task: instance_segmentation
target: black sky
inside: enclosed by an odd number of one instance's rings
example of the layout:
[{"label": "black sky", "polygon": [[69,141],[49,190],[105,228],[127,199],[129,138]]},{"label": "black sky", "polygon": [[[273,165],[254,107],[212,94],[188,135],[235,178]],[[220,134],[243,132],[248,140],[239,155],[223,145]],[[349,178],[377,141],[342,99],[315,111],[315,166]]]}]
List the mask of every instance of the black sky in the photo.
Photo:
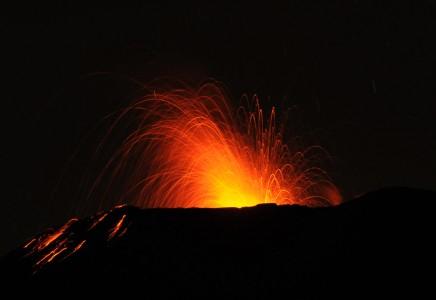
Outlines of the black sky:
[{"label": "black sky", "polygon": [[[211,77],[224,83],[237,101],[243,93],[257,93],[264,102],[292,108],[290,125],[309,144],[321,144],[332,156],[331,176],[347,198],[382,187],[395,185],[435,189],[436,185],[436,138],[436,76],[435,71],[436,1],[355,1],[333,2],[289,1],[284,4],[215,4],[207,2],[189,5],[185,3],[157,4],[144,3],[126,8],[113,6],[79,7],[65,5],[51,6],[18,7],[3,10],[6,17],[1,20],[2,48],[2,114],[1,123],[2,206],[0,218],[0,254],[49,225],[63,222],[74,213],[86,186],[79,186],[83,176],[94,177],[99,170],[91,154],[107,125],[102,119],[141,95],[134,81],[146,82],[158,77],[168,76],[196,83]],[[70,158],[79,147],[79,152],[71,162]]]}]

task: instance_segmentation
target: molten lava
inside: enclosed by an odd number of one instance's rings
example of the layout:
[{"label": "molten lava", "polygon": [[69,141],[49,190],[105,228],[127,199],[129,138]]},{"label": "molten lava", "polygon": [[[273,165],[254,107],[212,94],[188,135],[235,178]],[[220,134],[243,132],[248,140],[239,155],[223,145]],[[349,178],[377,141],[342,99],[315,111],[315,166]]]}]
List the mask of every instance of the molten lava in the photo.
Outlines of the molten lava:
[{"label": "molten lava", "polygon": [[138,121],[137,126],[126,139],[118,153],[107,165],[112,167],[113,182],[128,178],[126,192],[123,197],[132,203],[141,207],[237,207],[252,206],[262,203],[293,204],[312,206],[320,206],[339,203],[340,199],[339,193],[320,168],[311,166],[304,150],[292,153],[282,139],[283,127],[276,127],[276,114],[274,108],[266,116],[259,104],[258,98],[254,97],[252,103],[237,110],[232,110],[228,98],[217,84],[207,84],[196,90],[185,88],[161,92],[153,92],[125,110],[117,121],[135,115]]},{"label": "molten lava", "polygon": [[[96,216],[83,219],[80,225],[77,218],[72,219],[56,230],[49,230],[34,238],[22,246],[23,257],[26,261],[30,261],[34,268],[35,272],[39,270],[48,264],[62,261],[70,257],[79,252],[82,248],[86,247],[88,239],[95,241],[95,236],[99,236],[102,230],[108,229],[106,241],[108,242],[120,239],[127,231],[129,226],[127,222],[127,206],[117,206],[108,212],[97,214]],[[112,214],[111,220],[107,220],[108,214]]]}]

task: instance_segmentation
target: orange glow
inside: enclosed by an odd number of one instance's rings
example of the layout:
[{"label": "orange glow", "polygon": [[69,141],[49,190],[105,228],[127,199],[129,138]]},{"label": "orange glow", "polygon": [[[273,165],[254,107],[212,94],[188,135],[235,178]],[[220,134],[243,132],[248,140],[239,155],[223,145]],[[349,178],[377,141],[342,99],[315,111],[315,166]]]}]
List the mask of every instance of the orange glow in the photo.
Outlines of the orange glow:
[{"label": "orange glow", "polygon": [[23,248],[27,248],[33,244],[35,241],[36,243],[36,238],[34,238],[32,239],[23,246]]},{"label": "orange glow", "polygon": [[84,240],[81,242],[74,248],[73,253],[76,252],[81,249],[84,244],[85,244],[86,240]]},{"label": "orange glow", "polygon": [[40,264],[52,262],[55,258],[63,252],[69,248],[66,247],[55,247],[55,248],[42,257],[39,261],[37,261],[36,265],[40,265]]},{"label": "orange glow", "polygon": [[90,230],[91,230],[97,226],[99,224],[107,217],[108,213],[105,213],[101,215],[98,219],[93,222],[89,229]]},{"label": "orange glow", "polygon": [[106,168],[113,167],[113,180],[129,177],[128,186],[124,198],[141,207],[237,207],[252,206],[262,203],[293,204],[312,206],[322,206],[340,203],[340,194],[321,169],[312,166],[306,157],[307,151],[298,151],[292,153],[282,139],[283,126],[277,127],[274,107],[268,115],[261,108],[257,97],[246,107],[241,107],[236,111],[230,108],[230,102],[222,89],[215,84],[206,84],[196,91],[188,88],[172,90],[168,92],[154,92],[133,105],[123,112],[117,122],[121,122],[122,118],[133,115],[138,117],[138,126],[126,139],[120,150]]},{"label": "orange glow", "polygon": [[126,214],[123,214],[123,215],[109,234],[108,240],[110,240],[114,238],[120,230],[122,227],[126,217]]},{"label": "orange glow", "polygon": [[[117,206],[108,212],[99,214],[89,219],[84,231],[73,227],[78,220],[74,218],[70,220],[61,227],[54,231],[49,233],[44,233],[38,237],[34,238],[23,245],[21,248],[27,252],[23,255],[28,259],[32,259],[35,270],[35,272],[50,263],[63,261],[81,250],[87,242],[87,238],[94,235],[97,227],[103,222],[110,213],[124,208],[124,206]],[[111,240],[115,238],[119,238],[126,234],[128,230],[128,224],[126,224],[127,215],[123,214],[121,218],[109,221],[116,223],[108,231],[108,236],[107,240]]]},{"label": "orange glow", "polygon": [[41,250],[47,247],[52,243],[57,240],[60,236],[62,236],[65,231],[73,224],[79,220],[75,218],[74,218],[70,220],[59,229],[52,234],[48,235],[47,236],[44,240],[40,242],[37,248],[39,250]]}]

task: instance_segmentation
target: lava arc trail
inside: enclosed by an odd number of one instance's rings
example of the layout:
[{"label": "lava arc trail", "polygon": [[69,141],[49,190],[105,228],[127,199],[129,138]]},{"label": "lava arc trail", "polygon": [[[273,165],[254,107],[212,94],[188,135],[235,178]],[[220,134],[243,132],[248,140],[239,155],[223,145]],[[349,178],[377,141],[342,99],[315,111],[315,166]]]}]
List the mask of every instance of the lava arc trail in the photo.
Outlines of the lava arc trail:
[{"label": "lava arc trail", "polygon": [[310,150],[292,152],[283,140],[283,125],[277,125],[275,108],[265,114],[259,103],[259,99],[255,96],[246,106],[233,109],[225,92],[217,83],[203,85],[199,89],[183,88],[152,92],[123,111],[114,126],[128,119],[137,121],[136,126],[107,165],[105,172],[110,172],[112,181],[122,180],[127,183],[123,196],[126,201],[141,207],[236,207],[251,206],[262,203],[295,204],[310,206],[322,206],[340,203],[340,194],[322,170],[313,164],[308,158]]}]

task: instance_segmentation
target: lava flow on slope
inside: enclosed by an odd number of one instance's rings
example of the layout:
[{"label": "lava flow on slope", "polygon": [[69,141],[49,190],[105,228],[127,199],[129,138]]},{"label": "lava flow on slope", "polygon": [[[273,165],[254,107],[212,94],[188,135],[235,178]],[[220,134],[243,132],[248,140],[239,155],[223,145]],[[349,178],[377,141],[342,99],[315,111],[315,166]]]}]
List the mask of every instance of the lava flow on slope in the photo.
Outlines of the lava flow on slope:
[{"label": "lava flow on slope", "polygon": [[337,206],[316,208],[270,204],[244,208],[197,208],[175,209],[160,208],[142,209],[124,206],[80,220],[72,220],[57,229],[37,236],[0,260],[0,278],[3,283],[11,282],[10,286],[32,287],[44,292],[53,286],[67,288],[72,291],[87,289],[110,292],[116,289],[141,292],[161,297],[190,296],[249,296],[265,298],[278,291],[301,298],[323,298],[327,295],[336,295],[350,291],[359,295],[364,292],[377,293],[385,291],[390,293],[408,288],[417,293],[433,287],[432,279],[421,268],[434,268],[434,246],[432,242],[434,220],[431,207],[436,197],[435,192],[401,188],[393,188],[370,193]]}]

